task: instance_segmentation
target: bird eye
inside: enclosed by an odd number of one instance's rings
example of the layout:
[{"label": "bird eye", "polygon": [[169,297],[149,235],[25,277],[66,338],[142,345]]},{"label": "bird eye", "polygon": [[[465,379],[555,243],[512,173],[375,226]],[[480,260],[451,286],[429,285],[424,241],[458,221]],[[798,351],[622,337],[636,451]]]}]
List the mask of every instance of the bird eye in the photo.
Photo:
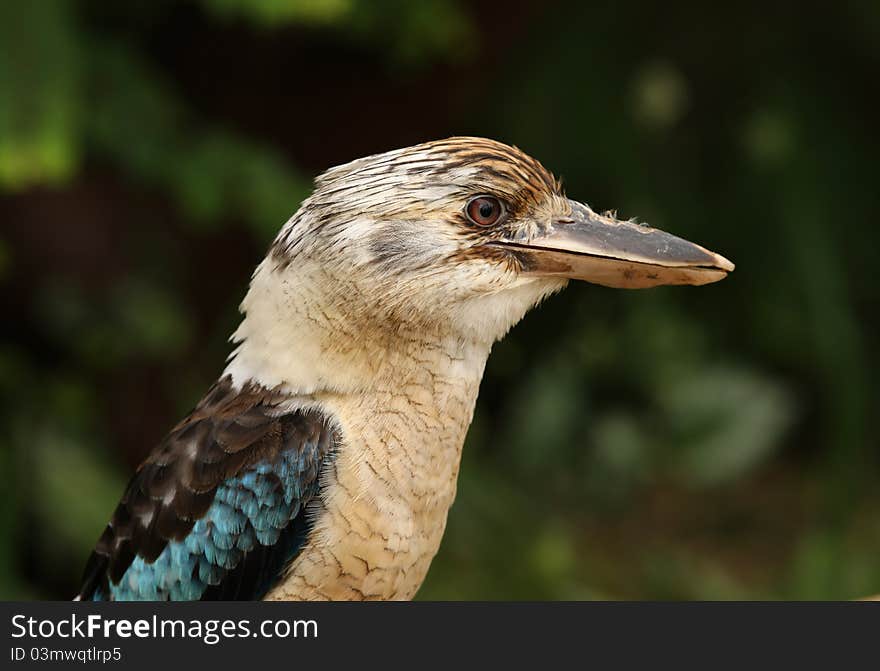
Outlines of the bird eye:
[{"label": "bird eye", "polygon": [[497,198],[490,196],[479,196],[470,200],[465,209],[466,217],[473,223],[482,227],[487,227],[496,223],[501,217],[504,211],[502,204]]}]

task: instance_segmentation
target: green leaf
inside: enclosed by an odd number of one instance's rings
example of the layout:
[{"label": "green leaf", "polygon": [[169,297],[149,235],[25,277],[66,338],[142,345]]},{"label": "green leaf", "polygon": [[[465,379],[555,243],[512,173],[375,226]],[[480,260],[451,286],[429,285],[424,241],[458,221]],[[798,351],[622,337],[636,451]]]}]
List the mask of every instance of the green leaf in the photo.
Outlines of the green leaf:
[{"label": "green leaf", "polygon": [[80,139],[81,108],[80,45],[68,1],[51,0],[42,2],[0,3],[0,129],[0,188],[21,189],[38,183],[53,183],[69,179],[77,168],[81,152]]}]

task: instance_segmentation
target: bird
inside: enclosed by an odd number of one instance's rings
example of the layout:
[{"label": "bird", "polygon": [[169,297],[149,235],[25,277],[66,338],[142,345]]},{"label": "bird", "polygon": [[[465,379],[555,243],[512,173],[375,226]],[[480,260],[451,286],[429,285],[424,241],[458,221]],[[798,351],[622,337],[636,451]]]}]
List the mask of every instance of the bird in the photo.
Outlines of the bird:
[{"label": "bird", "polygon": [[463,445],[490,350],[530,309],[574,280],[615,288],[708,284],[726,277],[735,267],[728,259],[681,238],[567,198],[561,182],[533,158],[514,146],[479,137],[451,137],[361,158],[329,169],[316,178],[313,191],[281,229],[251,277],[225,370],[189,415],[173,428],[136,470],[87,562],[77,600],[409,600],[416,594],[440,545],[455,494]]}]

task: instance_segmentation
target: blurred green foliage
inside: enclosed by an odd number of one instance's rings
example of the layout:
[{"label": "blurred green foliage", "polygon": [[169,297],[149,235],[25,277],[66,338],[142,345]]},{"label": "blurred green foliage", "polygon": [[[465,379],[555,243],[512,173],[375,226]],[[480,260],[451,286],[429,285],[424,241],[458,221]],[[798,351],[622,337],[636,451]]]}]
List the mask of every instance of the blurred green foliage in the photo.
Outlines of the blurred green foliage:
[{"label": "blurred green foliage", "polygon": [[130,471],[219,373],[250,271],[275,232],[308,192],[315,172],[360,155],[450,134],[482,134],[520,145],[562,175],[571,195],[704,243],[738,263],[733,277],[713,287],[628,293],[578,286],[549,301],[497,346],[486,372],[448,531],[420,598],[848,598],[880,591],[880,446],[871,422],[880,409],[877,156],[880,5],[847,1],[817,10],[802,6],[617,3],[596,8],[571,0],[536,3],[368,0],[206,0],[109,3],[81,0],[0,4],[0,286],[5,316],[0,352],[0,469],[0,597],[68,598]]}]

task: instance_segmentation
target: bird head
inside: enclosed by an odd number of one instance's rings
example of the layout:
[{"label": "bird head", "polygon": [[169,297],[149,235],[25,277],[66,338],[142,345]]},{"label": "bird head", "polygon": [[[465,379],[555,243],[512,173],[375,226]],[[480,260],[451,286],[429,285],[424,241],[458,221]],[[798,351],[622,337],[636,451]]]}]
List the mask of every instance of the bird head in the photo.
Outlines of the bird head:
[{"label": "bird head", "polygon": [[452,329],[464,336],[497,340],[541,299],[574,279],[612,287],[637,288],[678,284],[700,285],[719,280],[735,267],[728,260],[693,243],[655,229],[595,212],[583,203],[567,198],[559,181],[537,161],[516,148],[484,138],[454,137],[362,158],[328,170],[316,180],[316,189],[277,236],[269,256],[275,270],[300,269],[315,278],[325,306],[348,313],[346,317],[397,326],[404,324]]}]

